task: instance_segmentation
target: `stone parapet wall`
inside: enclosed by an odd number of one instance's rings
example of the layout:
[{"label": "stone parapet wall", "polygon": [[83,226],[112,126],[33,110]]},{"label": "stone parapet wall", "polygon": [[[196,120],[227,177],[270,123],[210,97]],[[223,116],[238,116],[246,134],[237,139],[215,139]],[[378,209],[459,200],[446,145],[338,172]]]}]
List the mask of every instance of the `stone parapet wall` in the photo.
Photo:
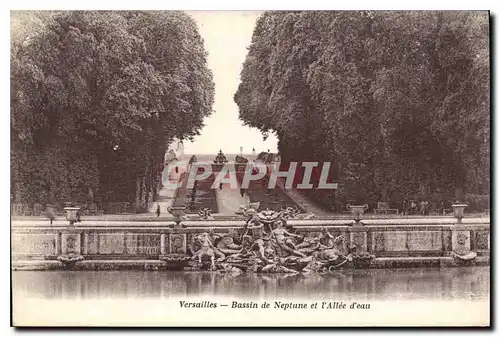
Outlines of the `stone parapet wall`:
[{"label": "stone parapet wall", "polygon": [[[117,221],[95,222],[74,226],[49,226],[45,223],[24,225],[12,223],[12,252],[13,266],[26,264],[27,261],[51,261],[56,262],[61,255],[73,253],[82,255],[85,261],[145,260],[143,261],[159,260],[161,256],[176,255],[190,255],[190,244],[196,235],[213,229],[215,233],[222,234],[232,231],[240,235],[246,222],[242,220],[220,221],[184,221],[177,227],[174,222],[121,222]],[[367,220],[358,225],[348,220],[314,220],[292,220],[288,221],[297,234],[313,237],[319,236],[322,227],[326,227],[333,236],[342,235],[361,250],[374,254],[379,259],[373,262],[373,267],[381,267],[385,265],[406,266],[405,261],[421,262],[426,265],[433,261],[449,260],[452,252],[458,244],[457,237],[461,235],[463,246],[477,253],[479,260],[489,263],[490,245],[490,225],[487,219],[468,219],[461,224],[454,223],[453,219],[446,219],[418,221],[414,219]]]}]

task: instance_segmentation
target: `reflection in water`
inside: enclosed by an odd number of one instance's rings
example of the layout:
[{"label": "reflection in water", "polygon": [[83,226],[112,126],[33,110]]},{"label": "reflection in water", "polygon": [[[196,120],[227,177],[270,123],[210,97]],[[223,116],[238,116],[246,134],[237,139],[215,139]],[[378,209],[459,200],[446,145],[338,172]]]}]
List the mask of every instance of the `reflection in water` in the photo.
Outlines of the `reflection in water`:
[{"label": "reflection in water", "polygon": [[102,271],[13,271],[13,288],[14,296],[51,298],[57,299],[149,298],[163,298],[185,296],[214,295],[254,299],[272,297],[320,299],[328,298],[345,299],[355,298],[360,299],[469,299],[489,298],[490,267],[469,267],[467,268],[367,270],[340,271],[335,274],[322,276],[284,275],[249,275],[233,276],[204,272]]}]

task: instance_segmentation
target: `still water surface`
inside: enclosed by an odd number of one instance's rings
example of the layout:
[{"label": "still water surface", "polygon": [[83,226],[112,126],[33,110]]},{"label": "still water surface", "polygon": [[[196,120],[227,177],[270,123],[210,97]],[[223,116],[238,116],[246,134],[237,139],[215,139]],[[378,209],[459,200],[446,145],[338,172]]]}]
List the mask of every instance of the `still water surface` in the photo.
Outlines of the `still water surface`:
[{"label": "still water surface", "polygon": [[202,272],[104,271],[18,271],[12,272],[13,292],[14,296],[53,299],[103,299],[144,298],[166,298],[182,296],[205,296],[212,295],[254,299],[270,297],[320,299],[334,297],[345,299],[398,300],[421,299],[461,299],[465,300],[480,299],[488,299],[490,291],[490,267],[465,267],[463,268],[428,269],[419,268],[413,269],[393,269],[342,271],[335,274],[322,276],[284,275],[248,275],[232,276],[214,273]]}]

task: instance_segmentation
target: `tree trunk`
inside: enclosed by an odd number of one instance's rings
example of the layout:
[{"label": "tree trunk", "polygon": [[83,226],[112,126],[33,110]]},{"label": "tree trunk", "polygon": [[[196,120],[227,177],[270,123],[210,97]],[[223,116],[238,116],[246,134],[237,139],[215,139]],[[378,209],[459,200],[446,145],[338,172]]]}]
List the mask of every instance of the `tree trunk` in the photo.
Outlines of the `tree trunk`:
[{"label": "tree trunk", "polygon": [[93,203],[94,199],[94,195],[92,187],[88,187],[88,197],[90,202]]},{"label": "tree trunk", "polygon": [[136,178],[136,185],[135,204],[135,209],[136,213],[138,212],[140,208],[141,196],[141,179],[138,175]]}]

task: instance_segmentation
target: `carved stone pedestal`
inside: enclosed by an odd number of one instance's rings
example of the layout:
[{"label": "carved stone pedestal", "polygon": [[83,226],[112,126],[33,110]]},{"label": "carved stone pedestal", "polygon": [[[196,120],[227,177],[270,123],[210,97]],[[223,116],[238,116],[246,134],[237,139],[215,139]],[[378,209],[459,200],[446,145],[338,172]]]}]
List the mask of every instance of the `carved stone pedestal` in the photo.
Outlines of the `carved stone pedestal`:
[{"label": "carved stone pedestal", "polygon": [[368,252],[368,228],[365,227],[362,222],[357,222],[356,224],[349,228],[350,244],[355,247],[355,250],[352,250],[352,261],[354,268],[368,268],[371,264],[375,257],[376,256]]},{"label": "carved stone pedestal", "polygon": [[357,251],[367,251],[368,247],[367,246],[367,237],[368,229],[362,225],[362,223],[358,224],[360,225],[355,225],[351,227],[350,226],[348,230],[349,232],[349,242],[352,244],[356,245],[357,249]]},{"label": "carved stone pedestal", "polygon": [[170,240],[169,241],[170,254],[186,254],[187,250],[186,238],[186,234],[177,233],[173,233],[169,235]]},{"label": "carved stone pedestal", "polygon": [[452,228],[452,252],[451,254],[457,264],[463,265],[465,264],[467,265],[474,264],[477,254],[476,252],[471,251],[471,232],[465,228],[461,225],[457,225]]},{"label": "carved stone pedestal", "polygon": [[452,251],[463,250],[470,250],[471,246],[471,239],[470,230],[467,230],[464,226],[458,225],[457,225],[452,228]]},{"label": "carved stone pedestal", "polygon": [[68,254],[72,253],[77,254],[81,254],[81,236],[79,232],[64,232],[66,233],[61,233],[61,250],[62,254]]},{"label": "carved stone pedestal", "polygon": [[81,255],[82,251],[82,246],[81,233],[73,230],[68,230],[68,231],[61,233],[61,252],[62,254],[58,256],[58,260],[62,262],[67,268],[73,268],[77,262],[84,260],[84,257]]}]

